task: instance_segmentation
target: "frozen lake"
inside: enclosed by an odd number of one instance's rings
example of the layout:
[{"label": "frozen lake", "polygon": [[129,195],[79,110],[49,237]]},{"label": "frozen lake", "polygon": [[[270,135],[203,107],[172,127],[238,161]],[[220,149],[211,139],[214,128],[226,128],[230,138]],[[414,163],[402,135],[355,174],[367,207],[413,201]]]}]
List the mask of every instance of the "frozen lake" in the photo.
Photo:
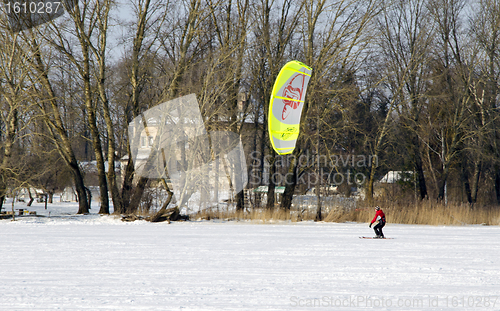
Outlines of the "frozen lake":
[{"label": "frozen lake", "polygon": [[0,310],[94,309],[127,310],[327,310],[335,309],[352,310],[374,309],[381,310],[500,310],[500,227],[475,226],[451,227],[417,226],[389,224],[383,231],[394,240],[361,240],[358,236],[372,236],[373,232],[366,224],[305,222],[295,223],[260,224],[248,222],[187,222],[154,224],[145,222],[124,223],[111,216],[67,216],[47,218],[20,218],[15,222],[0,220]]}]

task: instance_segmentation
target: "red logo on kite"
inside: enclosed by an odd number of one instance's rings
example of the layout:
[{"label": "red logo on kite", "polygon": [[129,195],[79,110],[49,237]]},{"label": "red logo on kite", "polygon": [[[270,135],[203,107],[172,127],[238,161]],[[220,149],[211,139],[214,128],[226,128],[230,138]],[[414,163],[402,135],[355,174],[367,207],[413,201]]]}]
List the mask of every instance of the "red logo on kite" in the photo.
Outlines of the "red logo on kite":
[{"label": "red logo on kite", "polygon": [[289,83],[285,86],[282,97],[289,98],[294,100],[289,100],[283,99],[284,105],[282,113],[282,120],[284,120],[288,117],[292,110],[298,109],[300,102],[295,100],[301,100],[304,86],[305,78],[304,74],[298,74],[291,79]]}]

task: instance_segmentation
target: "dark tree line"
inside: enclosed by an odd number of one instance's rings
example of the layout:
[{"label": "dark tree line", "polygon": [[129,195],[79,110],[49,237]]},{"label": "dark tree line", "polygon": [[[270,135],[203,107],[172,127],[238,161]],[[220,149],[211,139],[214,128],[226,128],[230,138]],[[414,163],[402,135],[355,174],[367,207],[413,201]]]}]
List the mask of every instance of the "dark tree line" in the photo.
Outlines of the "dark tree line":
[{"label": "dark tree line", "polygon": [[[129,122],[151,107],[179,96],[196,93],[207,128],[237,132],[251,157],[247,155],[248,166],[256,180],[248,186],[269,185],[267,208],[274,208],[274,179],[264,177],[279,173],[287,177],[277,183],[286,186],[280,207],[287,209],[306,176],[318,187],[333,183],[321,177],[325,172],[364,177],[358,187],[363,188],[369,201],[373,198],[375,182],[389,170],[410,171],[416,200],[424,199],[500,205],[500,2],[496,0],[467,1],[463,0],[364,0],[334,1],[320,0],[282,1],[260,0],[188,0],[178,1],[132,0],[127,4],[128,18],[123,17],[118,3],[110,0],[82,0],[61,17],[46,24],[16,33],[11,31],[4,10],[0,14],[0,141],[0,198],[26,187],[38,187],[52,193],[71,183],[78,193],[79,213],[88,213],[90,206],[82,161],[96,160],[97,177],[94,182],[101,190],[100,213],[109,213],[110,198],[117,213],[135,213],[140,206],[146,188],[157,185],[147,178],[136,176],[127,129]],[[301,133],[292,157],[277,156],[272,152],[267,135],[267,112],[273,83],[281,67],[294,58],[313,68],[301,124]],[[348,155],[366,157],[362,165],[325,165]],[[124,168],[119,175],[115,162],[124,158]],[[243,206],[242,193],[236,196],[238,208]]]}]

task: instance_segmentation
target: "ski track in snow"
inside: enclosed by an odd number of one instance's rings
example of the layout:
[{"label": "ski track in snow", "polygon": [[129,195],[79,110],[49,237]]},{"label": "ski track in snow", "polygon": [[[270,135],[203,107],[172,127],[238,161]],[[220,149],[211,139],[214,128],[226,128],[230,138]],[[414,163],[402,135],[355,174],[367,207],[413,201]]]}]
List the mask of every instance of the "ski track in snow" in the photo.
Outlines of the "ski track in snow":
[{"label": "ski track in snow", "polygon": [[366,240],[358,237],[374,234],[366,224],[342,223],[315,223],[311,222],[262,224],[247,222],[202,221],[151,224],[143,221],[124,223],[112,216],[84,215],[60,215],[48,218],[23,217],[16,221],[0,220],[0,310],[212,310],[369,310],[500,310],[500,226],[471,226],[449,227],[387,224],[383,233],[394,240]]}]

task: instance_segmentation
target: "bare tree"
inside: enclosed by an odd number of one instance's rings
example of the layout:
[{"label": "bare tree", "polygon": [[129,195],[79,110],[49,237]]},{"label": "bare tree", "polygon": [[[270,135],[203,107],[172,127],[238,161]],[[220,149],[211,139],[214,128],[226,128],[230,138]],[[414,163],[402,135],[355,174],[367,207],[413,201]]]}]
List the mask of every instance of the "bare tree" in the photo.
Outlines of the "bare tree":
[{"label": "bare tree", "polygon": [[[68,30],[52,23],[51,32],[46,34],[45,39],[53,45],[75,66],[82,82],[82,90],[87,116],[87,121],[92,137],[92,143],[97,165],[100,194],[100,213],[109,214],[108,182],[106,178],[103,149],[100,132],[98,126],[98,103],[99,99],[103,109],[108,131],[108,151],[112,152],[107,156],[114,160],[114,133],[109,111],[108,101],[104,87],[106,76],[106,49],[109,13],[113,1],[100,1],[86,0],[73,7],[66,7],[73,24]],[[108,164],[110,181],[116,187],[116,179],[114,175],[114,161]],[[77,49],[74,45],[74,39],[80,44]],[[97,91],[93,86],[93,81],[97,83]],[[93,79],[94,69],[97,73]],[[95,94],[100,95],[97,100]]]},{"label": "bare tree", "polygon": [[[20,123],[23,123],[22,117],[26,110],[27,104],[28,72],[26,62],[22,55],[18,46],[18,35],[8,31],[0,31],[0,43],[3,47],[0,53],[0,104],[1,106],[0,121],[1,148],[2,150],[0,166],[0,210],[3,203],[10,183],[19,173],[16,167],[16,160],[13,156],[15,145],[19,138]],[[0,20],[2,24],[6,22],[5,20]]]},{"label": "bare tree", "polygon": [[[140,91],[144,85],[143,82],[151,83],[151,81],[143,81],[144,77],[139,69],[140,64],[146,61],[154,59],[158,64],[161,84],[159,94],[155,101],[160,103],[173,98],[183,92],[181,83],[189,69],[193,67],[201,49],[201,42],[200,37],[203,33],[201,25],[208,17],[208,11],[201,0],[191,0],[165,6],[165,15],[155,13],[155,7],[148,2],[142,2],[136,6],[138,22],[133,43],[130,77],[132,93],[132,102],[131,109],[127,108],[131,115],[135,116],[140,114]],[[123,206],[127,206],[127,213],[134,212],[138,207],[148,180],[147,176],[139,176],[133,192],[131,185],[132,180],[133,164],[130,157],[127,166],[122,193]],[[147,32],[152,33],[156,31],[153,39],[144,44],[144,40]],[[167,18],[171,18],[171,23],[162,23]]]},{"label": "bare tree", "polygon": [[[304,0],[303,5],[304,10],[301,30],[302,34],[303,55],[305,63],[313,68],[313,74],[308,89],[307,103],[304,108],[302,116],[302,127],[303,137],[297,141],[297,146],[294,152],[295,158],[299,157],[308,140],[312,140],[311,145],[318,145],[326,138],[320,133],[326,133],[332,131],[332,125],[327,121],[330,114],[339,108],[332,99],[340,96],[347,91],[341,88],[343,78],[357,71],[359,65],[362,61],[366,49],[371,43],[373,34],[369,28],[380,9],[378,1],[344,1],[332,3],[325,1],[312,1]],[[291,161],[289,169],[289,176],[294,176],[293,180],[288,180],[283,197],[282,207],[286,209],[290,208],[295,187],[299,176],[311,168],[306,166],[299,169],[296,161]],[[321,205],[318,197],[317,219],[321,219]],[[314,133],[307,129],[313,123]],[[317,174],[316,185],[319,180],[319,174]],[[317,194],[319,190],[317,186]]]},{"label": "bare tree", "polygon": [[427,147],[438,158],[440,163],[439,178],[437,179],[438,199],[447,202],[447,183],[452,162],[461,152],[463,142],[466,137],[465,124],[469,117],[467,110],[471,102],[472,95],[469,89],[473,82],[473,52],[467,50],[467,42],[461,35],[461,29],[462,25],[461,16],[464,5],[464,1],[450,0],[436,0],[431,2],[429,7],[437,28],[438,39],[433,71],[437,74],[433,80],[428,119],[430,127],[427,131],[433,135],[436,143],[427,142]]},{"label": "bare tree", "polygon": [[43,47],[37,39],[37,34],[32,31],[27,31],[23,37],[23,41],[27,47],[23,50],[23,54],[29,55],[28,59],[30,63],[30,75],[31,83],[38,86],[36,89],[37,105],[51,137],[58,151],[73,174],[73,178],[78,198],[79,204],[78,214],[85,214],[89,212],[90,206],[90,202],[88,201],[87,192],[84,184],[83,175],[78,163],[68,134],[68,130],[63,121],[61,114],[61,103],[56,95],[54,91],[53,84],[49,76],[49,67],[46,63],[50,60],[45,58]]},{"label": "bare tree", "polygon": [[[125,56],[124,60],[116,64],[114,68],[119,74],[114,77],[119,77],[113,88],[115,95],[112,100],[120,114],[117,118],[119,124],[114,124],[109,118],[106,122],[109,136],[118,137],[118,143],[114,143],[115,153],[125,152],[128,160],[122,175],[121,192],[118,188],[118,184],[115,180],[115,185],[110,182],[111,191],[115,213],[133,213],[137,209],[139,202],[131,205],[130,201],[135,189],[142,196],[147,179],[139,183],[137,188],[134,187],[134,166],[130,144],[130,138],[126,133],[130,122],[139,115],[141,111],[151,105],[152,101],[158,100],[156,94],[160,92],[154,89],[159,81],[152,81],[155,73],[155,62],[158,62],[157,53],[158,47],[155,45],[160,34],[158,30],[161,26],[170,7],[170,2],[143,0],[129,2],[134,14],[135,21],[128,26],[129,33],[123,43],[125,47]],[[108,124],[118,128],[112,135]],[[110,160],[110,153],[108,149],[108,163]],[[108,180],[112,180],[109,175],[111,171],[108,171]],[[128,42],[132,42],[131,47]]]},{"label": "bare tree", "polygon": [[[395,1],[392,6],[384,10],[384,16],[380,21],[382,38],[380,47],[387,63],[390,88],[394,90],[400,88],[402,89],[399,105],[397,110],[405,137],[407,149],[413,164],[421,200],[427,196],[427,188],[425,180],[421,150],[421,142],[418,137],[420,129],[419,125],[422,118],[426,100],[426,89],[428,77],[428,65],[431,58],[431,48],[433,44],[433,39],[435,34],[426,1]],[[397,83],[404,83],[403,88]]]},{"label": "bare tree", "polygon": [[[214,57],[215,63],[211,65],[216,68],[221,66],[224,74],[222,80],[224,85],[222,89],[225,90],[225,94],[220,94],[218,100],[210,96],[210,102],[217,101],[217,103],[224,102],[229,116],[229,130],[236,133],[240,133],[243,127],[244,118],[238,118],[238,95],[242,89],[242,84],[244,68],[244,59],[247,46],[247,36],[249,21],[249,0],[237,0],[235,1],[216,1],[218,2],[209,1],[209,7],[211,18],[211,23],[214,27],[217,51],[217,57]],[[237,209],[242,211],[244,203],[243,189],[236,194]],[[205,94],[215,87],[212,85],[215,81],[208,79],[204,81],[213,83],[205,83],[203,89],[203,94]],[[223,100],[220,95],[224,95]],[[202,103],[202,107],[207,106]]]},{"label": "bare tree", "polygon": [[471,193],[471,201],[475,202],[477,198],[479,179],[485,165],[484,161],[492,164],[493,176],[497,201],[500,204],[500,143],[499,145],[500,134],[498,130],[499,124],[499,113],[498,102],[500,75],[500,2],[492,0],[481,0],[476,5],[473,19],[471,20],[472,34],[479,47],[478,60],[478,70],[480,73],[480,83],[481,87],[476,88],[472,91],[475,97],[474,101],[478,109],[477,114],[477,120],[480,125],[480,135],[476,151],[480,158],[476,160],[474,165],[473,182]]},{"label": "bare tree", "polygon": [[[286,63],[300,19],[300,15],[303,7],[303,3],[286,0],[281,3],[267,0],[260,0],[255,5],[256,7],[254,25],[255,24],[253,35],[256,41],[250,44],[254,46],[251,57],[253,65],[251,70],[254,74],[254,87],[256,100],[262,104],[256,109],[262,109],[265,115],[264,123],[267,123],[269,105],[269,101],[273,85],[281,67]],[[267,209],[274,208],[275,202],[275,183],[273,177],[276,171],[275,163],[276,159],[275,153],[270,146],[269,139],[265,139],[267,132],[267,128],[263,128],[262,138],[261,142],[265,145],[261,145],[261,162],[264,166],[264,146],[267,146],[270,153],[269,176],[267,198]],[[276,17],[273,12],[279,12]]]}]

